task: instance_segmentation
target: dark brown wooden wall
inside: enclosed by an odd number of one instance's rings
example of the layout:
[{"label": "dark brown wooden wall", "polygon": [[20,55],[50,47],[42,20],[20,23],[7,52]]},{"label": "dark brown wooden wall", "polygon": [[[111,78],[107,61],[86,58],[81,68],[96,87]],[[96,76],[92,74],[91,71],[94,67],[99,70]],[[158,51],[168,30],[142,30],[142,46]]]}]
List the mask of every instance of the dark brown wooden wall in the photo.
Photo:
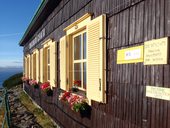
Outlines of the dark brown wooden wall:
[{"label": "dark brown wooden wall", "polygon": [[[170,65],[164,65],[144,66],[143,63],[116,65],[117,51],[119,49],[143,44],[144,41],[167,36],[170,36],[170,0],[62,0],[59,5],[47,19],[37,33],[44,27],[47,29],[47,36],[44,40],[52,37],[57,43],[64,34],[63,29],[70,24],[82,16],[87,12],[91,12],[94,13],[93,19],[103,13],[107,13],[108,26],[107,29],[108,36],[107,45],[107,85],[108,91],[107,96],[108,104],[101,104],[96,102],[92,102],[92,109],[93,107],[90,123],[86,127],[99,128],[170,128],[170,102],[162,100],[147,98],[145,95],[145,89],[146,85],[165,87],[170,87]],[[68,119],[62,117],[62,121],[66,123]],[[74,120],[68,124],[76,126]],[[25,45],[25,53],[28,51]],[[41,47],[40,44],[35,47]],[[59,70],[58,73],[58,80],[59,76]]]}]

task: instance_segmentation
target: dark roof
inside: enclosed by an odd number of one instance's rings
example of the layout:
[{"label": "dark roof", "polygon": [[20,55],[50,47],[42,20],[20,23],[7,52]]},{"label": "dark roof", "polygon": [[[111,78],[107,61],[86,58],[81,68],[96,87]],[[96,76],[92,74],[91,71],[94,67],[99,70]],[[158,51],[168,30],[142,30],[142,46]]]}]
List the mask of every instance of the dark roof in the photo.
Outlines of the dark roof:
[{"label": "dark roof", "polygon": [[19,43],[20,46],[24,46],[34,34],[47,18],[52,12],[58,4],[61,1],[59,0],[43,0],[40,5],[32,19],[22,38],[20,42]]}]

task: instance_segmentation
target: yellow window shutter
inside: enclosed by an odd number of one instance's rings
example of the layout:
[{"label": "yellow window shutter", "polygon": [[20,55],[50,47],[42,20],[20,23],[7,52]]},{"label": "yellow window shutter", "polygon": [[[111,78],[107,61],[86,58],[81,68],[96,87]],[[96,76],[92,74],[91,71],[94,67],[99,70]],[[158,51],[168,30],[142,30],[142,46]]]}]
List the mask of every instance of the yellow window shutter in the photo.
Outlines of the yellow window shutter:
[{"label": "yellow window shutter", "polygon": [[89,22],[89,24],[87,26],[87,42],[88,40],[87,47],[87,88],[87,98],[88,98],[91,105],[91,100],[92,100],[104,103],[106,102],[106,92],[105,94],[106,88],[106,71],[105,73],[106,65],[106,40],[105,42],[106,34],[106,15],[102,15]]},{"label": "yellow window shutter", "polygon": [[40,49],[40,82],[44,82],[43,79],[43,49],[44,48]]},{"label": "yellow window shutter", "polygon": [[47,82],[47,48],[44,48],[43,51],[43,82]]},{"label": "yellow window shutter", "polygon": [[53,42],[50,44],[50,85],[53,87],[55,87],[56,81],[56,44],[57,43]]},{"label": "yellow window shutter", "polygon": [[26,77],[26,57],[24,57],[24,69],[23,73]]},{"label": "yellow window shutter", "polygon": [[30,79],[32,79],[32,53],[30,56],[30,60],[29,58],[30,62]]},{"label": "yellow window shutter", "polygon": [[67,58],[66,51],[66,36],[65,36],[61,38],[60,41],[60,88],[64,90],[68,89],[67,88],[66,85],[67,87],[66,78],[66,74],[67,76],[66,69],[67,67],[66,62],[66,58],[67,60],[66,56]]},{"label": "yellow window shutter", "polygon": [[31,78],[31,56],[29,54],[28,59],[28,76],[30,80]]},{"label": "yellow window shutter", "polygon": [[36,50],[36,81],[39,82],[39,64],[40,66],[39,61],[39,50]]},{"label": "yellow window shutter", "polygon": [[26,63],[27,63],[26,76],[29,77],[29,72],[28,74],[29,70],[29,66],[28,61],[28,57],[27,55]]},{"label": "yellow window shutter", "polygon": [[32,55],[32,59],[33,63],[32,62],[33,66],[32,70],[33,72],[32,71],[33,75],[33,79],[36,80],[36,52]]}]

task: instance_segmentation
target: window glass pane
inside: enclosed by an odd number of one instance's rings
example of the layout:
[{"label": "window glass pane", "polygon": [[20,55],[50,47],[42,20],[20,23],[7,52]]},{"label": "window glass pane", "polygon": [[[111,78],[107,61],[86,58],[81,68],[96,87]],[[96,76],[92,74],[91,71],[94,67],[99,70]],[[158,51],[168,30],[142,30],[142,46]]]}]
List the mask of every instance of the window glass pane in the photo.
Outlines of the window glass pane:
[{"label": "window glass pane", "polygon": [[86,33],[84,33],[83,36],[83,59],[86,59]]},{"label": "window glass pane", "polygon": [[83,63],[83,88],[86,89],[87,79],[86,67],[86,63]]},{"label": "window glass pane", "polygon": [[82,46],[81,41],[81,35],[80,35],[74,38],[74,60],[78,60],[81,59],[81,44]]},{"label": "window glass pane", "polygon": [[36,54],[34,54],[33,57],[33,79],[36,79]]},{"label": "window glass pane", "polygon": [[50,64],[50,49],[48,48],[47,52],[47,56],[48,64]]},{"label": "window glass pane", "polygon": [[81,70],[82,72],[81,67],[81,63],[75,63],[74,66],[74,81],[80,81],[81,83]]},{"label": "window glass pane", "polygon": [[50,80],[50,68],[49,64],[47,68],[48,78],[46,79]]}]

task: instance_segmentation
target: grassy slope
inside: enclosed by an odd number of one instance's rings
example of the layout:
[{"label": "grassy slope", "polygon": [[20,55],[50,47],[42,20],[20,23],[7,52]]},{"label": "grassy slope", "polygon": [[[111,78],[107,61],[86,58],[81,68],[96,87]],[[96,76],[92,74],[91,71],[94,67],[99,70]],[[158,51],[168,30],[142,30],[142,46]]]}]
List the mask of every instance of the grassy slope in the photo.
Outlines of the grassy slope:
[{"label": "grassy slope", "polygon": [[21,73],[17,73],[19,74],[16,74],[10,77],[3,82],[3,87],[7,88],[8,89],[9,89],[17,85],[23,84],[22,83],[21,77],[24,75]]},{"label": "grassy slope", "polygon": [[38,123],[44,128],[56,128],[56,126],[54,126],[54,124],[47,115],[45,115],[41,109],[36,107],[29,98],[28,95],[26,95],[23,91],[20,95],[20,100],[23,105],[31,112],[34,113],[34,114],[36,117]]},{"label": "grassy slope", "polygon": [[[54,126],[54,124],[47,115],[45,115],[41,109],[36,107],[29,98],[28,95],[26,95],[23,91],[20,95],[20,100],[23,105],[31,112],[35,115],[38,123],[44,128],[54,128],[57,126]],[[21,85],[22,83],[21,77],[24,75],[21,73],[17,73],[19,74],[16,74],[8,78],[8,79],[4,81],[3,86],[4,87],[8,89],[9,89],[18,85]],[[4,115],[1,112],[0,110],[0,115],[1,115]],[[0,116],[0,118],[1,119],[2,117]],[[1,120],[0,121],[1,123]]]}]

